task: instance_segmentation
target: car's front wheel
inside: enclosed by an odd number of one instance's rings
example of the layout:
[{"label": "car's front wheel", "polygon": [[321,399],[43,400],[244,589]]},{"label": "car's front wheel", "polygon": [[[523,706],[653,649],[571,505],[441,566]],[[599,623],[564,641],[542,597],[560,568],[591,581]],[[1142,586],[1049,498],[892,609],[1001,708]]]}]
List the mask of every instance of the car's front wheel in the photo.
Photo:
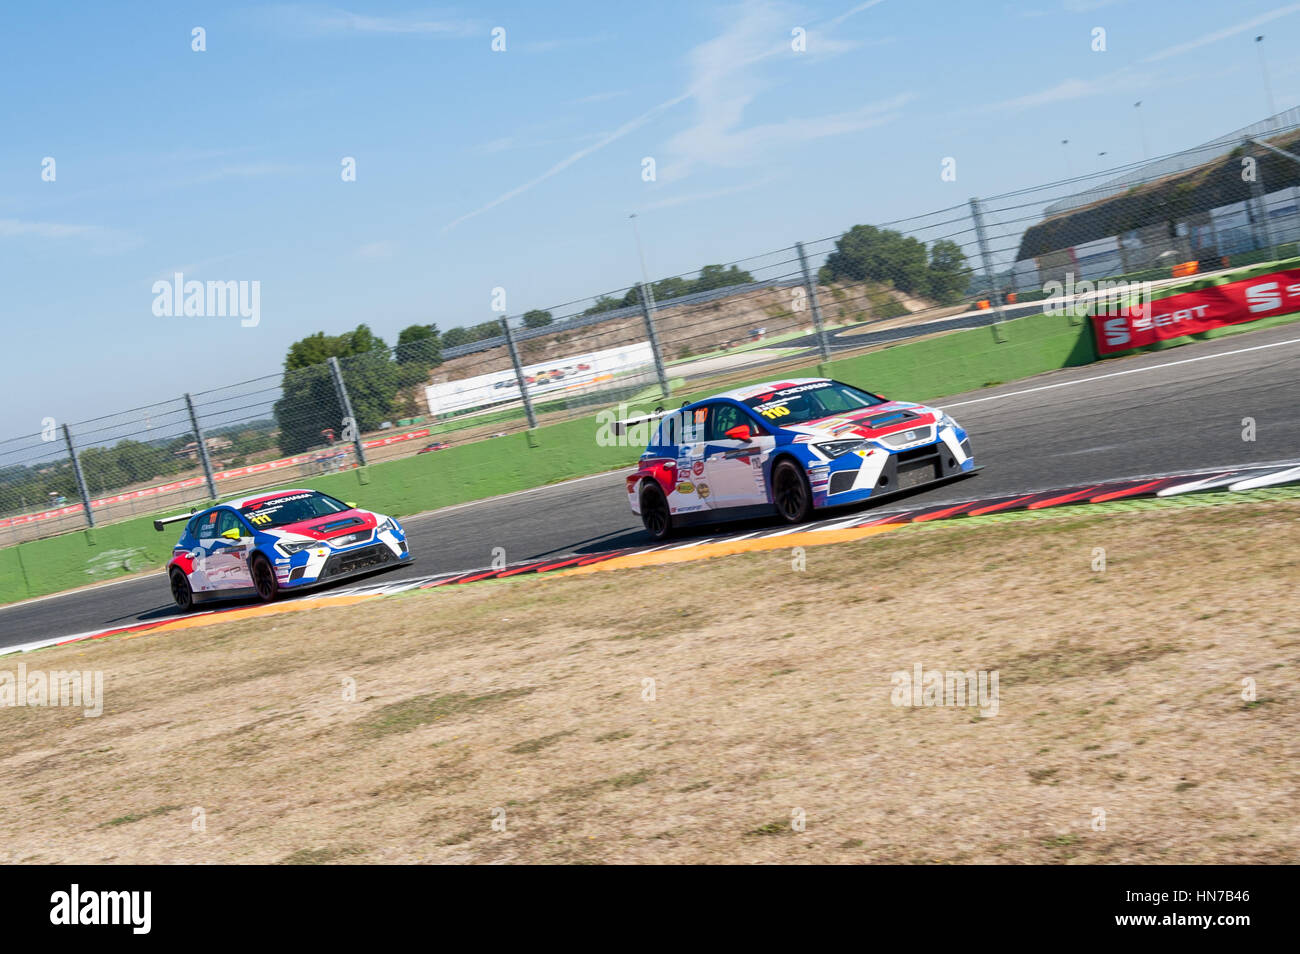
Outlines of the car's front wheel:
[{"label": "car's front wheel", "polygon": [[661,487],[656,482],[649,482],[642,491],[640,501],[643,526],[655,541],[666,539],[672,534],[673,522],[667,499]]},{"label": "car's front wheel", "polygon": [[173,568],[169,573],[170,587],[173,598],[181,612],[189,612],[193,607],[194,601],[192,589],[184,572],[177,568]]},{"label": "car's front wheel", "polygon": [[808,519],[812,512],[812,498],[811,491],[806,475],[794,462],[788,459],[783,459],[776,464],[772,475],[773,499],[777,513],[786,523],[794,524],[800,523]]},{"label": "car's front wheel", "polygon": [[268,603],[274,600],[278,594],[278,582],[273,568],[268,560],[259,554],[255,557],[251,568],[254,585],[258,598],[263,602]]}]

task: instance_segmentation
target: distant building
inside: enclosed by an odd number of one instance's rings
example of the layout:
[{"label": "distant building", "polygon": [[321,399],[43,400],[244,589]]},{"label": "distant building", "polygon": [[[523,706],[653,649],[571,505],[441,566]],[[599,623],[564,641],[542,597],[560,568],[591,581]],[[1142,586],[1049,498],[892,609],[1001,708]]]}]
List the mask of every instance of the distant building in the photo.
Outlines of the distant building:
[{"label": "distant building", "polygon": [[[204,439],[209,455],[233,447],[233,442],[227,438],[214,436]],[[198,444],[196,441],[188,443],[174,453],[176,457],[192,460],[198,460]]]}]

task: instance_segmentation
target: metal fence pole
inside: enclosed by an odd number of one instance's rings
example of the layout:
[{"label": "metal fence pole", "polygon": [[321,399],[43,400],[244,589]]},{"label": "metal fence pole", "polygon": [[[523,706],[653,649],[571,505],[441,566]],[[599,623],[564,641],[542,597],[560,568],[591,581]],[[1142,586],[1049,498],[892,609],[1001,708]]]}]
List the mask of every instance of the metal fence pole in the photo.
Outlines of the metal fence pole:
[{"label": "metal fence pole", "polygon": [[74,475],[83,504],[87,525],[90,529],[95,526],[90,497],[78,457],[73,443],[68,425],[66,423],[61,426],[65,442],[72,464]]},{"label": "metal fence pole", "polygon": [[[1255,217],[1262,231],[1263,245],[1269,249],[1270,258],[1275,261],[1278,257],[1277,249],[1272,237],[1272,233],[1264,200],[1264,188],[1262,180],[1262,164],[1257,158],[1255,168],[1255,174],[1250,184],[1250,189],[1255,209]],[[1242,143],[1249,149],[1253,142],[1248,138]]]},{"label": "metal fence pole", "polygon": [[194,434],[197,441],[198,453],[211,499],[215,501],[218,496],[213,472],[206,445],[205,437],[200,426],[197,414],[190,393],[185,393],[184,398]]},{"label": "metal fence pole", "polygon": [[998,315],[993,326],[995,338],[999,343],[1005,341],[1005,337],[999,325],[1005,318],[1000,295],[996,287],[992,257],[989,250],[978,198],[972,197],[969,202],[984,272],[988,282],[991,302]]},{"label": "metal fence pole", "polygon": [[351,427],[355,451],[359,467],[367,464],[359,426],[355,418],[342,375],[340,366],[337,357],[331,355],[328,360],[330,371],[344,416],[345,436],[347,426]]},{"label": "metal fence pole", "polygon": [[653,293],[648,283],[642,282],[640,286],[641,290],[641,305],[644,322],[649,342],[651,346],[659,384],[663,396],[666,400],[670,394],[670,389],[668,379],[662,357],[660,345],[653,320]]},{"label": "metal fence pole", "polygon": [[795,245],[801,269],[804,286],[809,300],[822,363],[831,361],[831,354],[816,290],[816,285],[812,279],[802,242],[796,242]]},{"label": "metal fence pole", "polygon": [[535,413],[527,387],[526,380],[507,316],[500,319],[501,324],[523,402],[529,429],[535,429],[537,425]]}]

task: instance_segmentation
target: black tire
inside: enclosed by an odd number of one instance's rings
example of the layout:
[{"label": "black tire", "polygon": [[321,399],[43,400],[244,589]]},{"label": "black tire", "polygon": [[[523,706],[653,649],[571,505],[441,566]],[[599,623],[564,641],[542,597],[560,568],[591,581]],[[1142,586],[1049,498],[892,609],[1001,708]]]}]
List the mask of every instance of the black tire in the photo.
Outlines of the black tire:
[{"label": "black tire", "polygon": [[259,554],[253,558],[250,568],[256,594],[260,602],[269,603],[276,599],[279,589],[274,570],[268,560],[263,556]]},{"label": "black tire", "polygon": [[194,603],[193,591],[184,572],[177,568],[173,568],[169,573],[170,586],[173,598],[181,612],[188,612],[192,610]]},{"label": "black tire", "polygon": [[772,476],[773,498],[776,513],[787,524],[796,524],[806,521],[812,514],[812,495],[810,485],[802,469],[790,459],[782,459],[774,467]]},{"label": "black tire", "polygon": [[673,532],[673,522],[667,499],[661,487],[655,482],[649,482],[642,489],[640,498],[641,516],[644,528],[654,540],[659,541],[669,538]]}]

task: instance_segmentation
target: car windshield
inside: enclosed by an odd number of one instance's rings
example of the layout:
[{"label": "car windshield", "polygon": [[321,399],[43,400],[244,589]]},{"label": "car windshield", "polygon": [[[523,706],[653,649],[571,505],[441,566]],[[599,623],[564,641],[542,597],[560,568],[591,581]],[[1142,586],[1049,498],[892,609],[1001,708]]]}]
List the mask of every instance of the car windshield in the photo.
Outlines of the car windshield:
[{"label": "car windshield", "polygon": [[745,403],[759,416],[780,426],[804,423],[835,415],[847,413],[885,403],[884,399],[844,384],[832,381],[821,381],[795,385],[763,393],[747,399]]},{"label": "car windshield", "polygon": [[277,527],[338,513],[349,509],[345,504],[326,495],[314,492],[300,492],[261,500],[253,504],[242,507],[240,511],[255,528]]}]

